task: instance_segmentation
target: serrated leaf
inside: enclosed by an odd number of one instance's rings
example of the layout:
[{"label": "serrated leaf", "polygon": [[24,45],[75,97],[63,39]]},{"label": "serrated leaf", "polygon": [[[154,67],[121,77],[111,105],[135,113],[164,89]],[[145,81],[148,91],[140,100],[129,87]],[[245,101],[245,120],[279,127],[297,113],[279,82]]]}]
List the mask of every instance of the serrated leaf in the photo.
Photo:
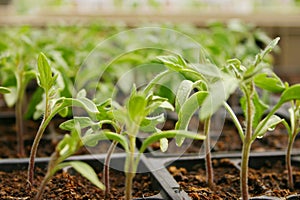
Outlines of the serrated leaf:
[{"label": "serrated leaf", "polygon": [[72,161],[67,164],[71,166],[84,177],[88,179],[88,180],[99,188],[103,190],[105,190],[105,187],[103,183],[101,183],[97,175],[93,169],[92,167],[87,164],[83,162],[77,161]]},{"label": "serrated leaf", "polygon": [[277,93],[281,92],[285,89],[285,85],[282,82],[278,77],[274,75],[270,77],[268,74],[263,73],[258,75],[254,78],[255,85],[263,89],[273,92]]}]

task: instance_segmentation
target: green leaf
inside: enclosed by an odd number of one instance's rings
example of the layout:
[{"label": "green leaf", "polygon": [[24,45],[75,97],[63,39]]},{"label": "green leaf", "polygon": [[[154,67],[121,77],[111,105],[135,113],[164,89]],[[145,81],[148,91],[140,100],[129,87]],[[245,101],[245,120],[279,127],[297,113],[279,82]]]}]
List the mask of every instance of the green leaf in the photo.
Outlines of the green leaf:
[{"label": "green leaf", "polygon": [[294,100],[300,100],[300,84],[296,84],[291,86],[286,89],[285,90],[282,94],[280,98],[279,103],[282,104],[289,101]]},{"label": "green leaf", "polygon": [[170,103],[169,103],[167,98],[165,98],[158,96],[154,96],[152,95],[147,98],[147,105],[146,114],[150,114],[156,110],[158,108],[162,108],[167,109],[173,111],[174,109],[173,105]]},{"label": "green leaf", "polygon": [[[184,104],[182,106],[178,114],[178,120],[175,126],[175,129],[178,130],[187,130],[188,128],[189,123],[192,117],[197,110],[202,104],[205,99],[208,95],[208,92],[204,91],[201,91],[194,94],[186,100]],[[176,136],[176,144],[179,146],[181,146],[185,138],[180,136]]]},{"label": "green leaf", "polygon": [[209,77],[222,78],[224,73],[215,65],[211,64],[194,64],[192,65],[195,70],[206,77],[208,76]]},{"label": "green leaf", "polygon": [[199,140],[204,140],[206,137],[197,133],[193,133],[188,131],[178,130],[170,130],[168,131],[160,131],[155,133],[151,135],[145,140],[144,140],[140,149],[139,152],[142,153],[146,150],[146,148],[156,141],[160,141],[160,139],[165,138],[174,138],[175,136],[179,136],[181,137],[194,139]]},{"label": "green leaf", "polygon": [[280,39],[280,37],[278,37],[276,38],[270,42],[267,46],[261,53],[261,57],[263,57],[267,54],[271,52],[277,45]]},{"label": "green leaf", "polygon": [[82,137],[82,141],[84,145],[91,147],[95,146],[97,145],[99,141],[106,140],[112,140],[116,141],[121,144],[126,152],[129,152],[129,149],[127,140],[125,136],[112,132],[107,131],[103,131],[101,132],[95,133],[86,135]]},{"label": "green leaf", "polygon": [[53,77],[52,78],[52,73],[51,68],[49,64],[46,55],[42,53],[40,53],[38,57],[38,82],[41,87],[46,91],[49,91],[50,89],[53,85],[54,84],[57,77],[57,75]]},{"label": "green leaf", "polygon": [[10,93],[10,89],[5,87],[1,87],[0,85],[0,93],[4,94],[9,93]]},{"label": "green leaf", "polygon": [[285,87],[284,83],[281,81],[279,77],[278,77],[274,74],[270,77],[268,74],[264,73],[260,74],[258,74],[254,79],[255,85],[263,89],[273,92],[278,93],[284,91]]},{"label": "green leaf", "polygon": [[26,85],[28,84],[28,82],[36,77],[36,72],[33,70],[28,70],[30,71],[25,71],[23,74],[23,84]]},{"label": "green leaf", "polygon": [[176,124],[175,129],[180,130],[187,130],[188,125],[190,120],[193,115],[200,107],[207,96],[208,94],[209,93],[205,91],[201,91],[194,94],[185,101],[180,110],[178,114],[178,120]]},{"label": "green leaf", "polygon": [[229,97],[237,88],[239,84],[239,83],[238,79],[233,78],[229,77],[227,77],[222,80],[220,80],[209,86],[209,94],[204,101],[200,113],[200,119],[203,120],[210,116],[211,116],[222,106],[224,101],[226,101]]},{"label": "green leaf", "polygon": [[29,102],[29,105],[27,107],[27,111],[25,117],[27,119],[29,119],[33,117],[35,112],[36,112],[36,108],[39,103],[43,100],[43,96],[42,98],[44,92],[42,88],[40,87],[38,87],[35,91],[31,98]]},{"label": "green leaf", "polygon": [[104,184],[101,183],[97,175],[93,169],[92,167],[85,163],[80,161],[70,161],[72,162],[68,162],[68,165],[72,166],[73,168],[83,176],[89,180],[92,183],[102,190],[105,190],[105,188]]},{"label": "green leaf", "polygon": [[13,107],[11,106],[15,105],[16,102],[18,97],[17,92],[17,88],[15,87],[11,87],[9,88],[10,92],[11,93],[5,93],[4,96],[5,101],[8,107]]},{"label": "green leaf", "polygon": [[180,84],[177,91],[175,104],[176,112],[180,112],[179,111],[184,103],[186,101],[190,94],[193,89],[193,82],[188,80],[183,80]]},{"label": "green leaf", "polygon": [[166,152],[168,148],[168,139],[166,138],[161,138],[160,141],[160,148],[162,152]]},{"label": "green leaf", "polygon": [[163,113],[157,116],[152,117],[148,117],[144,118],[140,126],[140,130],[144,132],[155,132],[156,130],[156,126],[159,124],[164,122],[165,118]]},{"label": "green leaf", "polygon": [[177,56],[177,57],[170,55],[172,56],[159,56],[156,58],[164,64],[164,65],[170,69],[175,70],[173,71],[178,71],[182,69],[182,68],[186,68],[186,64],[187,65],[183,58],[181,56]]},{"label": "green leaf", "polygon": [[146,114],[145,111],[147,104],[147,102],[144,96],[136,94],[136,95],[131,96],[128,103],[128,110],[130,119],[135,122],[139,124],[140,123],[142,118],[144,118]]},{"label": "green leaf", "polygon": [[272,115],[269,119],[264,125],[265,126],[260,125],[264,123],[264,120],[260,121],[260,122],[257,127],[263,126],[258,130],[256,129],[254,132],[252,139],[253,140],[254,140],[258,137],[262,137],[268,130],[269,129],[273,129],[277,124],[281,123],[284,119],[282,119],[279,117],[275,115]]},{"label": "green leaf", "polygon": [[99,125],[93,121],[88,117],[73,117],[75,118],[64,122],[60,124],[59,128],[63,130],[68,130],[70,131],[74,129],[75,128],[75,124],[78,123],[79,123],[80,128],[86,128],[92,126]]}]

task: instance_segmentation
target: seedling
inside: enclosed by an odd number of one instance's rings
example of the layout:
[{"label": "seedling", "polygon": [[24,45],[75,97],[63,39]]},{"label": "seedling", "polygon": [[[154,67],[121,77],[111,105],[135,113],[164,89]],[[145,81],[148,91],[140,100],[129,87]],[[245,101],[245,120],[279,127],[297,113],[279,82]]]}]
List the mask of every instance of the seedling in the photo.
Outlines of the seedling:
[{"label": "seedling", "polygon": [[[199,134],[194,134],[187,131],[180,131],[176,130],[162,131],[155,127],[164,120],[163,113],[153,117],[149,115],[159,108],[173,109],[172,105],[164,98],[158,96],[154,96],[151,92],[147,94],[144,92],[138,91],[134,88],[131,93],[124,106],[121,106],[115,103],[113,113],[114,118],[113,120],[122,128],[120,134],[119,132],[115,133],[110,131],[103,130],[104,133],[109,133],[116,138],[110,138],[122,145],[127,155],[124,169],[126,177],[125,188],[125,199],[132,199],[132,182],[136,172],[140,159],[141,155],[146,149],[150,145],[154,142],[160,141],[161,149],[166,150],[168,143],[167,138],[182,137],[197,139],[203,139],[206,137]],[[136,141],[139,131],[143,131],[153,133],[143,141],[138,153],[136,151]],[[74,119],[64,123],[61,127],[70,127],[69,124],[74,124]],[[90,121],[91,127],[95,127],[95,123],[90,120],[86,120],[80,123],[82,125],[89,121]],[[93,141],[97,144],[96,140]]]},{"label": "seedling", "polygon": [[[291,103],[291,106],[289,110],[290,116],[290,125],[285,121],[284,120],[284,124],[287,129],[289,138],[288,140],[288,144],[286,154],[286,167],[288,171],[288,185],[291,190],[294,190],[294,185],[292,168],[291,161],[291,156],[293,144],[297,135],[300,131],[300,101],[298,100],[293,100],[289,103]],[[300,86],[298,91],[299,93],[300,91]]]},{"label": "seedling", "polygon": [[99,188],[105,191],[105,186],[100,182],[97,175],[91,166],[85,163],[80,161],[72,161],[64,162],[66,159],[78,151],[84,145],[83,141],[89,142],[83,137],[85,136],[81,137],[81,131],[78,125],[72,130],[71,135],[67,134],[64,137],[57,145],[55,151],[51,156],[48,166],[47,172],[42,182],[34,199],[39,200],[41,199],[47,184],[51,179],[56,172],[64,168],[71,166],[83,176],[88,179],[88,180]]},{"label": "seedling", "polygon": [[[3,58],[3,71],[2,71],[4,78],[3,83],[6,87],[10,89],[11,92],[4,95],[6,103],[10,107],[15,106],[16,129],[17,131],[17,152],[19,157],[25,157],[23,131],[24,133],[24,118],[23,120],[24,114],[24,109],[23,107],[25,95],[25,91],[28,84],[35,77],[35,73],[32,68],[28,63],[28,58],[27,54],[32,50],[31,42],[28,37],[23,36],[20,43],[16,44],[20,46],[17,52],[14,52],[14,54],[8,54],[7,57]],[[29,52],[24,53],[28,50]]]},{"label": "seedling", "polygon": [[[283,120],[275,114],[282,104],[291,100],[300,99],[299,86],[297,85],[289,87],[281,81],[263,61],[264,56],[268,54],[277,44],[280,38],[276,38],[262,51],[257,55],[253,63],[247,67],[243,66],[239,60],[235,59],[229,60],[227,65],[222,71],[215,67],[221,76],[219,80],[210,85],[210,93],[202,104],[203,108],[200,114],[200,118],[205,119],[212,114],[223,104],[232,118],[237,128],[243,143],[242,152],[241,172],[240,177],[241,190],[242,198],[245,200],[249,199],[248,188],[248,164],[251,145],[257,137],[258,138],[263,137],[267,130],[273,130],[275,126],[283,121]],[[241,104],[244,112],[245,120],[245,133],[243,130],[242,125],[229,105],[225,102],[228,98],[237,88],[240,88],[243,93]],[[264,118],[264,114],[268,107],[260,99],[256,91],[256,86],[268,91],[280,93],[282,92],[280,99],[274,107],[269,112]],[[208,74],[203,69],[201,73]]]},{"label": "seedling", "polygon": [[85,92],[83,91],[79,92],[76,98],[72,98],[58,97],[56,96],[57,88],[55,88],[55,82],[58,75],[53,75],[49,64],[46,56],[41,52],[38,58],[38,73],[37,77],[39,86],[43,89],[45,93],[45,97],[44,112],[43,119],[40,125],[33,143],[30,154],[28,172],[28,182],[31,186],[33,179],[34,162],[39,143],[47,126],[55,115],[59,114],[63,116],[67,114],[67,108],[74,106],[80,107],[86,110],[90,115],[94,116],[99,113],[98,109],[94,103],[85,97]]},{"label": "seedling", "polygon": [[[200,107],[209,92],[208,87],[209,80],[200,73],[190,64],[186,63],[182,57],[178,56],[177,57],[171,56],[161,56],[157,58],[163,63],[171,70],[177,71],[187,78],[181,82],[178,88],[176,96],[175,107],[178,114],[178,120],[175,129],[178,130],[187,130],[190,121],[193,115]],[[213,171],[211,159],[210,144],[210,128],[211,116],[209,116],[203,120],[204,124],[204,135],[206,136],[205,143],[205,151],[206,171],[207,183],[210,188],[214,187],[213,175]],[[181,146],[184,140],[184,138],[177,137],[177,145]],[[196,93],[192,91],[197,90]]]},{"label": "seedling", "polygon": [[[258,137],[262,137],[268,129],[273,128],[283,120],[277,116],[275,114],[282,104],[291,99],[293,100],[299,98],[297,95],[297,86],[287,87],[272,71],[268,65],[263,59],[278,43],[279,38],[275,38],[264,50],[257,54],[253,63],[246,67],[237,59],[230,59],[225,67],[220,67],[210,64],[188,64],[180,57],[159,58],[163,63],[172,70],[176,71],[183,75],[186,79],[179,88],[177,99],[183,105],[180,109],[179,114],[178,128],[182,124],[181,128],[185,128],[191,115],[186,115],[187,112],[192,113],[201,105],[200,116],[200,120],[206,121],[205,126],[205,132],[207,133],[208,123],[208,119],[223,105],[233,119],[243,143],[241,170],[241,191],[243,199],[248,199],[248,163],[251,144]],[[244,94],[241,100],[241,104],[244,111],[245,119],[245,133],[240,122],[230,106],[226,102],[230,95],[234,93],[239,87]],[[260,99],[256,91],[256,86],[271,92],[283,93],[280,100],[271,110],[267,116],[263,118],[263,116],[268,107]],[[194,103],[187,103],[192,100],[193,95],[188,99],[187,97],[197,82],[202,84],[199,91],[206,91],[207,93],[204,101],[194,101]],[[206,168],[210,169],[211,165]],[[213,176],[208,174],[207,177]],[[199,93],[197,91],[194,95]]]}]

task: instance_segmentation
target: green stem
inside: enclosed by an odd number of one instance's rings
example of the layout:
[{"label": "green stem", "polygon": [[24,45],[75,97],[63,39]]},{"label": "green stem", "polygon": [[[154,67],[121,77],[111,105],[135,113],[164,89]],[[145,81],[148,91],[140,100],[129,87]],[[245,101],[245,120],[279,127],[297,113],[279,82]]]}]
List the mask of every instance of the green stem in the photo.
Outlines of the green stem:
[{"label": "green stem", "polygon": [[130,148],[130,152],[127,154],[129,154],[126,159],[126,168],[125,172],[126,174],[125,191],[125,199],[127,200],[131,200],[132,198],[132,185],[133,179],[135,175],[134,159],[135,147],[135,142],[136,138],[134,136],[130,135],[129,136]]},{"label": "green stem", "polygon": [[48,168],[47,172],[38,190],[38,192],[34,198],[34,200],[39,200],[41,199],[44,192],[46,186],[56,171],[53,170],[55,166],[59,163],[57,159],[59,157],[59,153],[58,152],[54,152],[51,157],[51,161],[50,159]]},{"label": "green stem", "polygon": [[18,75],[18,81],[17,85],[18,85],[17,89],[18,89],[17,99],[15,111],[17,135],[17,148],[18,156],[21,157],[25,157],[24,138],[24,129],[23,110],[23,103],[26,86],[26,84],[22,85],[23,79],[22,72],[18,72],[17,77]]},{"label": "green stem", "polygon": [[288,141],[288,144],[286,156],[286,165],[288,172],[288,187],[292,190],[294,189],[294,185],[292,171],[291,158],[291,154],[292,148],[295,138],[296,135],[293,135],[293,137],[290,137]]},{"label": "green stem", "polygon": [[204,140],[205,147],[205,151],[206,157],[205,161],[206,165],[206,181],[209,187],[213,189],[214,187],[213,173],[213,169],[211,160],[210,143],[210,134],[209,136],[210,129],[210,125],[211,119],[209,116],[204,122],[204,134],[206,137],[205,142]]},{"label": "green stem", "polygon": [[17,144],[18,150],[17,148],[18,156],[21,157],[25,157],[24,142],[24,133],[23,108],[23,96],[21,95],[19,95],[19,97],[16,103],[15,113],[16,121],[17,140]]},{"label": "green stem", "polygon": [[46,106],[44,116],[42,121],[40,125],[34,140],[31,150],[29,159],[28,176],[28,180],[27,180],[30,185],[31,186],[33,182],[34,167],[35,163],[35,159],[39,143],[47,126],[52,118],[53,117],[48,115],[50,115],[50,108],[48,96],[47,96],[48,94],[46,92]]},{"label": "green stem", "polygon": [[[291,160],[291,156],[293,144],[295,140],[297,134],[297,130],[300,124],[299,119],[298,121],[297,117],[294,117],[294,122],[290,122],[292,123],[290,124],[294,123],[295,126],[292,126],[292,134],[289,138],[288,143],[286,157],[286,165],[288,172],[288,185],[291,190],[294,190],[293,174],[292,169]],[[295,116],[297,116],[296,113]]]},{"label": "green stem", "polygon": [[242,159],[240,177],[240,185],[241,189],[242,197],[243,200],[247,200],[249,199],[248,186],[248,167],[249,157],[251,145],[251,140],[246,136],[243,144],[242,155]]},{"label": "green stem", "polygon": [[248,200],[249,198],[248,185],[248,168],[249,158],[252,140],[251,138],[252,136],[252,122],[254,111],[253,113],[254,106],[253,108],[252,100],[251,96],[253,92],[253,85],[250,86],[250,90],[249,92],[248,88],[244,88],[244,92],[246,97],[246,113],[247,111],[246,120],[246,130],[245,137],[243,142],[242,155],[242,159],[240,177],[240,186],[243,200]]},{"label": "green stem", "polygon": [[223,104],[227,112],[228,112],[232,119],[234,123],[236,128],[237,128],[239,134],[242,141],[244,141],[244,133],[241,125],[234,112],[229,105],[225,102],[223,102]]},{"label": "green stem", "polygon": [[103,173],[104,184],[106,188],[105,191],[105,198],[109,198],[110,189],[109,176],[109,170],[110,166],[111,156],[115,149],[118,143],[119,142],[114,141],[113,142],[110,146],[108,150],[107,155],[105,158],[104,164]]}]

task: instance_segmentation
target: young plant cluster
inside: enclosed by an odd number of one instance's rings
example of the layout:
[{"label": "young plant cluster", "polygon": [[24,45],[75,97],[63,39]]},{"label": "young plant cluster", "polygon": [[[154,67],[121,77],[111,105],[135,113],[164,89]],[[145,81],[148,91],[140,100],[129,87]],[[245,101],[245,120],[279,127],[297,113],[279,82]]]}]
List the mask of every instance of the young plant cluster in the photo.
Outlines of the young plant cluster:
[{"label": "young plant cluster", "polygon": [[[186,130],[190,119],[200,106],[199,118],[204,124],[206,158],[207,184],[213,189],[214,185],[209,144],[210,117],[222,106],[224,107],[231,117],[237,129],[243,144],[240,179],[240,184],[242,199],[246,200],[249,199],[248,186],[248,165],[251,145],[257,138],[261,138],[269,130],[273,130],[280,123],[284,123],[287,128],[289,136],[289,142],[286,157],[286,162],[288,173],[289,187],[293,190],[293,181],[291,163],[291,150],[296,136],[299,132],[299,114],[300,84],[291,85],[283,82],[273,71],[264,59],[277,45],[279,37],[269,43],[266,48],[256,55],[252,62],[244,66],[239,59],[229,59],[224,66],[219,66],[212,64],[199,64],[187,63],[181,56],[162,56],[157,58],[171,70],[181,73],[187,79],[182,81],[179,87],[177,95],[177,104],[179,120],[176,125],[176,129],[181,130]],[[242,95],[240,102],[244,115],[244,121],[239,121],[231,106],[227,102],[230,96],[238,89],[242,91]],[[261,99],[257,91],[258,89],[263,90],[280,95],[279,101],[271,108]],[[290,117],[290,124],[275,114],[281,106],[289,101],[292,107],[289,109]],[[177,143],[181,144],[184,138],[181,138]]]},{"label": "young plant cluster", "polygon": [[[168,150],[168,138],[175,138],[178,146],[182,145],[185,138],[204,140],[206,160],[207,184],[213,189],[215,185],[210,150],[210,123],[213,115],[223,106],[231,117],[243,142],[240,181],[242,199],[249,200],[248,187],[248,164],[251,145],[256,138],[263,137],[267,131],[273,129],[281,122],[285,125],[289,135],[289,142],[287,150],[286,160],[290,188],[294,188],[291,164],[291,152],[294,140],[300,129],[300,84],[290,85],[282,81],[274,72],[269,64],[270,58],[269,54],[277,45],[279,38],[269,42],[265,49],[259,52],[256,44],[257,38],[265,42],[270,40],[263,33],[249,34],[249,28],[235,22],[230,25],[226,32],[224,27],[217,23],[211,25],[210,33],[198,34],[200,42],[204,41],[204,47],[210,53],[211,57],[206,64],[190,63],[181,56],[158,56],[156,62],[164,65],[166,69],[153,78],[144,88],[138,89],[133,85],[129,96],[123,104],[117,102],[109,98],[105,99],[99,103],[88,98],[85,90],[78,91],[75,95],[72,90],[75,76],[78,70],[78,59],[73,51],[62,46],[55,47],[51,46],[47,47],[49,60],[44,53],[39,54],[37,61],[37,70],[33,67],[31,59],[26,57],[29,53],[36,54],[37,49],[49,41],[32,42],[27,36],[21,40],[25,44],[15,56],[7,54],[1,54],[0,63],[3,68],[0,75],[2,79],[0,93],[4,94],[8,105],[15,106],[17,128],[18,132],[18,151],[20,158],[25,156],[22,137],[25,91],[30,81],[35,79],[39,87],[34,93],[35,98],[29,108],[34,108],[29,115],[37,117],[43,116],[31,149],[28,170],[28,184],[31,188],[33,184],[35,158],[40,141],[46,129],[56,115],[67,117],[72,107],[77,107],[86,112],[86,116],[75,116],[71,119],[62,123],[59,128],[70,132],[58,144],[51,157],[46,175],[39,189],[35,199],[41,199],[46,185],[57,171],[66,167],[71,166],[108,195],[110,191],[109,180],[109,168],[111,156],[117,144],[121,145],[127,155],[124,170],[126,176],[125,191],[125,199],[132,199],[132,182],[137,170],[141,156],[148,146],[159,140],[161,151]],[[108,150],[103,170],[103,185],[91,167],[84,163],[75,161],[64,161],[83,147],[92,147],[97,145],[100,140],[109,140],[113,141],[111,146]],[[177,90],[174,96],[161,97],[158,85],[164,82],[166,76],[175,73],[184,78],[181,82],[175,86]],[[238,90],[242,91],[242,96],[239,100],[244,114],[244,121],[239,121],[227,99]],[[165,118],[163,109],[174,111],[178,114],[178,120],[173,130],[161,130],[158,125],[164,122]],[[264,103],[257,90],[262,90],[280,95],[279,101],[271,107]],[[188,131],[189,122],[198,110],[199,121],[204,123],[203,132],[195,133]],[[126,57],[117,64],[129,65],[144,62],[144,57],[151,57],[151,55],[135,56]],[[286,103],[290,103],[290,121],[280,118],[276,113],[281,106]],[[136,142],[140,131],[150,133],[137,150]],[[116,79],[113,69],[109,78],[103,76],[103,80]],[[113,89],[113,83],[107,83],[107,89]],[[90,50],[91,44],[87,44],[86,53]],[[84,34],[85,36],[96,33],[92,31]],[[84,78],[89,78],[93,74],[85,74]],[[0,46],[5,52],[9,47]],[[104,125],[109,125],[110,129],[106,129]],[[29,31],[24,27],[24,32]],[[234,46],[231,50],[228,46]],[[78,80],[83,82],[89,80]]]}]

